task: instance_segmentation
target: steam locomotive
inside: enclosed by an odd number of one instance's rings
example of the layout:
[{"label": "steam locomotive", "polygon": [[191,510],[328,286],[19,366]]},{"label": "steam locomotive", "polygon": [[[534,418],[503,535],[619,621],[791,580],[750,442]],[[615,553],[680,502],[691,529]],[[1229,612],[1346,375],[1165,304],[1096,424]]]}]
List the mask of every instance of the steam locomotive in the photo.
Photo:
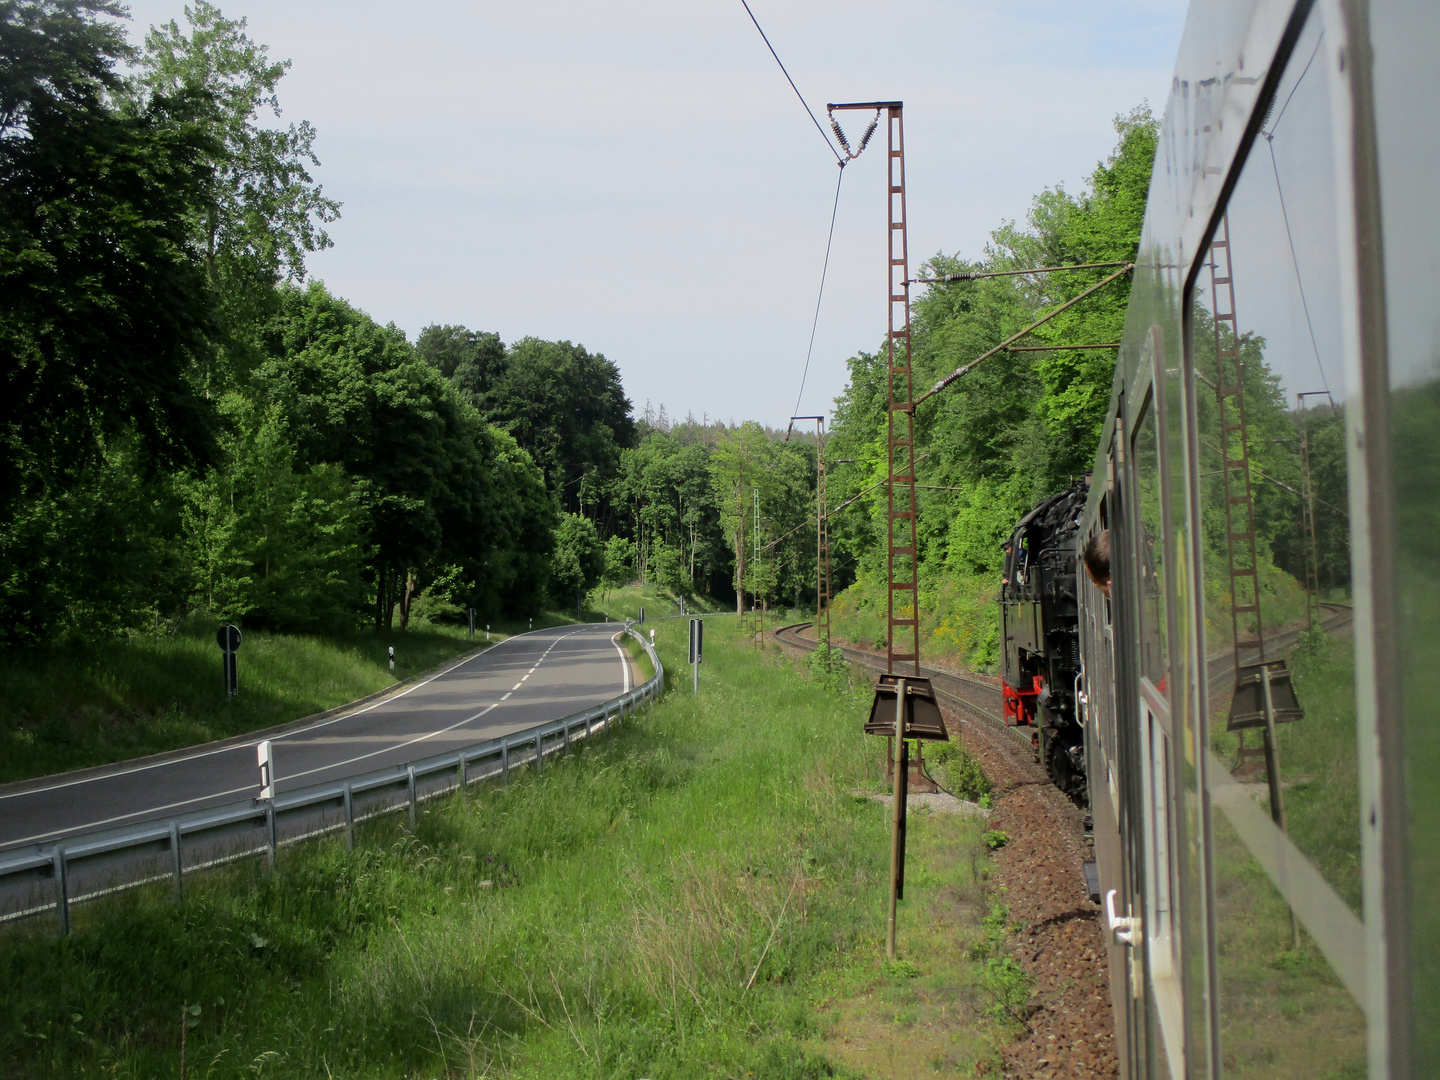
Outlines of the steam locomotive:
[{"label": "steam locomotive", "polygon": [[1005,723],[1032,727],[1036,754],[1054,783],[1069,796],[1083,802],[1086,796],[1084,732],[1076,710],[1076,685],[1080,670],[1079,619],[1077,583],[1077,539],[1088,490],[1083,484],[1044,500],[1018,523],[1006,543],[1000,599],[1003,649],[1002,688]]}]

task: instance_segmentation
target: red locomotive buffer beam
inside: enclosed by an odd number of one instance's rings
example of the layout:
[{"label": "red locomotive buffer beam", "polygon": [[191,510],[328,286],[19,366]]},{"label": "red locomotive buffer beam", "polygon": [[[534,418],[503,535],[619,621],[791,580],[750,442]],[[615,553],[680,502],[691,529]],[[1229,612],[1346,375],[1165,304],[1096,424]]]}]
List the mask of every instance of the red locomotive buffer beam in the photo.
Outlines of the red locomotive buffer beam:
[{"label": "red locomotive buffer beam", "polygon": [[1037,674],[1030,689],[1017,690],[1002,681],[1003,714],[1004,722],[1009,726],[1035,726],[1036,700],[1044,687],[1043,678]]}]

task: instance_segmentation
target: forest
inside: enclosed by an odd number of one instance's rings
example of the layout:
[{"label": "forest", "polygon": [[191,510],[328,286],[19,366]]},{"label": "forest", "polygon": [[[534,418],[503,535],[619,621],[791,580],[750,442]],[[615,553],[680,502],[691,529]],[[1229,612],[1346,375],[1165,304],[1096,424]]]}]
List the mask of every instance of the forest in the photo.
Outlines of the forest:
[{"label": "forest", "polygon": [[[614,363],[582,346],[432,324],[411,341],[306,277],[306,256],[327,247],[342,205],[311,179],[316,131],[304,121],[278,128],[279,84],[288,68],[208,2],[129,46],[114,3],[9,4],[0,28],[4,59],[0,268],[7,282],[0,321],[6,387],[0,413],[0,638],[10,645],[170,629],[195,616],[303,633],[456,618],[468,606],[488,618],[580,604],[590,589],[635,581],[737,604],[814,605],[817,442],[813,433],[670,419],[663,407],[636,416]],[[1055,353],[1034,361],[1002,357],[950,393],[922,420],[924,577],[930,593],[984,598],[1002,531],[1033,500],[1085,471],[1108,393],[1112,359],[1104,353]],[[937,254],[925,274],[1129,258],[1135,249],[1156,129],[1143,109],[1119,122],[1120,145],[1078,197],[1056,188],[1037,197],[1025,227],[1004,224],[979,262]],[[936,286],[916,300],[916,369],[946,372],[1097,278],[1095,271]],[[828,446],[833,507],[881,476],[884,354],[855,355]],[[863,612],[873,602],[881,556],[874,493],[832,519],[838,613]],[[1037,340],[1116,340],[1124,316],[1124,282],[1039,331]],[[986,618],[968,604],[983,651]]]},{"label": "forest", "polygon": [[245,24],[203,1],[132,48],[115,22],[118,3],[5,4],[0,40],[6,82],[0,88],[0,273],[6,282],[0,313],[5,388],[0,423],[0,638],[10,646],[172,629],[194,616],[307,633],[458,618],[470,606],[486,619],[578,604],[595,585],[651,580],[678,593],[735,596],[735,570],[764,591],[799,596],[813,575],[814,553],[801,537],[756,569],[745,565],[756,523],[752,488],[762,492],[764,530],[789,529],[814,495],[814,439],[782,443],[758,425],[671,423],[662,409],[637,420],[614,363],[582,346],[432,324],[411,341],[306,277],[306,255],[324,249],[342,206],[311,179],[316,131],[304,121],[277,128],[278,86],[288,67],[247,36]]},{"label": "forest", "polygon": [[[434,324],[410,341],[307,277],[306,256],[327,247],[342,205],[311,179],[316,131],[304,121],[278,127],[279,84],[288,68],[208,2],[128,45],[114,2],[9,3],[0,22],[0,171],[0,338],[6,391],[0,401],[0,641],[11,646],[171,630],[196,618],[299,633],[457,621],[468,607],[487,619],[582,607],[590,591],[637,582],[726,604],[814,609],[816,590],[815,502],[818,443],[814,432],[671,418],[648,403],[637,416],[614,362],[582,345]],[[1002,538],[1024,510],[1087,474],[1110,394],[1114,351],[1058,349],[999,353],[920,409],[917,436],[925,651],[984,668],[995,658],[994,588]],[[1117,145],[1075,194],[1058,185],[1035,196],[1024,223],[1002,222],[978,259],[939,252],[919,267],[919,278],[1132,260],[1137,248],[1158,129],[1146,106],[1116,119]],[[877,644],[884,633],[885,346],[853,356],[826,445],[835,619],[844,637]],[[919,286],[912,315],[916,386],[927,386],[1114,272],[1106,267]],[[1124,276],[1029,334],[1030,346],[1118,343],[1130,287]],[[1259,506],[1281,567],[1292,573],[1294,478],[1277,458]],[[1285,402],[1268,400],[1262,360],[1247,360],[1262,424],[1287,425]]]}]

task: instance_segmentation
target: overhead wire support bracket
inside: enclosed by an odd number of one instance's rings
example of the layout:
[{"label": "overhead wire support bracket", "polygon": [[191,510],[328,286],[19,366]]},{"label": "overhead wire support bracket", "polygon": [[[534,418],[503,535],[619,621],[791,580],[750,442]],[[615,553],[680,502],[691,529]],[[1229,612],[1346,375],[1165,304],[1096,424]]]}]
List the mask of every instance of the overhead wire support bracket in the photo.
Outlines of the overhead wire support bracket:
[{"label": "overhead wire support bracket", "polygon": [[1002,351],[1006,350],[1016,342],[1067,309],[1133,270],[1134,263],[1125,263],[1121,269],[1110,275],[1058,306],[1041,318],[1003,341],[977,358],[951,372],[914,400],[913,408],[943,390],[987,359]]},{"label": "overhead wire support bracket", "polygon": [[975,272],[961,272],[933,278],[922,278],[912,279],[909,284],[929,285],[1004,277],[1110,267],[1115,266],[1130,266],[1130,262],[1120,261],[1097,262],[1005,271]]},{"label": "overhead wire support bracket", "polygon": [[1055,351],[1087,350],[1104,349],[1118,349],[1121,343],[1079,344],[1064,344],[1040,346],[1008,346],[1006,352]]}]

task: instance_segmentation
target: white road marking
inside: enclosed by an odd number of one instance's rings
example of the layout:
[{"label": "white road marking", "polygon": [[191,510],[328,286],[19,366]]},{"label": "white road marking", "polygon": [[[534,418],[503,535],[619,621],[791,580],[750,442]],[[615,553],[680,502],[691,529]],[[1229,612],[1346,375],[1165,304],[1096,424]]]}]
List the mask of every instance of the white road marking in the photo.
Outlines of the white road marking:
[{"label": "white road marking", "polygon": [[[258,791],[259,784],[252,784],[135,811],[4,842],[7,848],[41,841],[68,833],[81,832],[210,800]],[[0,800],[58,790],[115,777],[125,776],[165,766],[198,760],[224,752],[249,748],[261,741],[257,740],[215,748],[190,755],[27,790],[0,795]],[[315,731],[346,719],[364,714],[379,706],[399,699],[437,679],[489,654],[494,648],[526,635],[518,635],[497,643],[491,649],[455,664],[400,692],[380,699],[362,708],[274,737],[273,741],[311,735]],[[331,762],[277,779],[290,781],[348,765],[434,738],[477,720],[499,706],[498,701],[461,721],[416,737],[340,761]],[[566,638],[582,632],[582,628],[563,635],[546,650],[546,655]],[[625,692],[630,689],[629,668],[625,663]],[[512,691],[500,697],[502,702],[511,696]],[[347,741],[340,737],[335,742]]]},{"label": "white road marking", "polygon": [[[102,773],[98,775],[65,781],[54,784],[0,795],[0,801],[18,797],[53,791],[142,772],[170,765],[199,760],[222,753],[255,747],[261,740],[256,740],[204,750],[193,754]],[[473,661],[489,655],[499,646],[520,639],[516,636],[497,643],[489,649],[440,671],[434,675],[398,693],[384,697],[362,708],[341,714],[294,731],[272,736],[270,741],[275,742],[310,733],[319,729],[368,712],[380,706],[397,700],[441,677],[455,671]]]},{"label": "white road marking", "polygon": [[[173,809],[225,796],[256,792],[260,785],[255,784],[196,797],[156,807],[148,807],[141,810],[10,841],[6,845],[17,845],[37,842],[66,833],[91,829],[124,821],[128,819]],[[415,744],[448,732],[476,720],[498,707],[498,702],[461,721],[412,739],[340,761],[329,763],[278,778],[287,781],[301,778],[354,763]]]},{"label": "white road marking", "polygon": [[623,676],[623,693],[628,693],[631,688],[631,678],[630,661],[628,656],[619,642],[620,635],[618,633],[611,638],[613,644],[620,656],[622,662]]}]

